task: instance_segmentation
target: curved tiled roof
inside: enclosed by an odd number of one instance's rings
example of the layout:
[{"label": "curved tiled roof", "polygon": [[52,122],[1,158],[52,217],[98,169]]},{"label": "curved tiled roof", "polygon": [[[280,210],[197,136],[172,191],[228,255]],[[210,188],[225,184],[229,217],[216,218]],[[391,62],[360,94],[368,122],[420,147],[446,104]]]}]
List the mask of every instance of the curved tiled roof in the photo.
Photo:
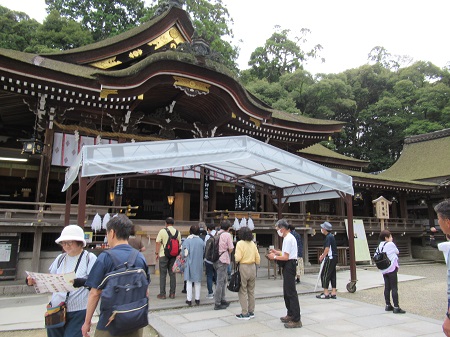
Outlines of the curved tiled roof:
[{"label": "curved tiled roof", "polygon": [[348,161],[362,163],[371,163],[368,161],[362,160],[350,157],[343,155],[331,150],[320,144],[315,144],[307,148],[300,150],[299,149],[299,153],[309,154],[328,158],[333,158]]},{"label": "curved tiled roof", "polygon": [[417,136],[410,137],[406,139],[400,158],[388,169],[381,173],[380,176],[386,179],[394,178],[394,179],[417,180],[423,180],[441,177],[450,177],[450,129],[439,131]]}]

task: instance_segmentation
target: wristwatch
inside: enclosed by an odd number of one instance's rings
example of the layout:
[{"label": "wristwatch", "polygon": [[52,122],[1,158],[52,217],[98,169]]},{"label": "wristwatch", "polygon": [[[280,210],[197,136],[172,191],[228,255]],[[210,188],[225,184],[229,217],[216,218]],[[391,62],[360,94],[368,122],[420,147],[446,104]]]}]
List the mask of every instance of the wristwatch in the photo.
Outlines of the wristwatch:
[{"label": "wristwatch", "polygon": [[450,314],[447,310],[446,315],[449,320],[450,318]]}]

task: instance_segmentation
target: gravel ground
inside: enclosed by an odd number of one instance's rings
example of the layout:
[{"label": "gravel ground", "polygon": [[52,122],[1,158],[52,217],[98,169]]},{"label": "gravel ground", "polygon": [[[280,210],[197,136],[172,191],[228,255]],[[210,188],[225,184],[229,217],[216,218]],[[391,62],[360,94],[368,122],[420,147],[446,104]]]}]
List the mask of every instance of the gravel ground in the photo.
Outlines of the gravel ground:
[{"label": "gravel ground", "polygon": [[[441,263],[431,264],[400,265],[399,273],[408,275],[421,276],[426,277],[423,279],[403,282],[399,282],[398,286],[399,292],[399,303],[401,308],[408,312],[439,320],[443,320],[445,316],[445,312],[447,308],[447,272],[446,265]],[[358,291],[352,294],[347,292],[339,293],[337,296],[376,305],[384,306],[384,286],[370,289]]]}]

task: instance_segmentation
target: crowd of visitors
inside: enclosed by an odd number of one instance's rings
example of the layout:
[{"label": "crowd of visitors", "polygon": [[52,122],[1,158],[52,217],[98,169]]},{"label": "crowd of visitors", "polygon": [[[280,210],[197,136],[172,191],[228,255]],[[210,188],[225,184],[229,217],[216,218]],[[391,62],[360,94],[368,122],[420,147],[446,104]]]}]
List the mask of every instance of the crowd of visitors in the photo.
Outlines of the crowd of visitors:
[{"label": "crowd of visitors", "polygon": [[[169,298],[175,298],[176,282],[173,267],[176,259],[180,259],[186,287],[186,304],[191,307],[194,301],[196,305],[200,305],[201,284],[205,266],[208,299],[214,299],[214,310],[226,309],[230,304],[226,299],[229,264],[239,264],[240,282],[238,296],[242,312],[235,317],[240,320],[248,320],[255,317],[255,293],[257,269],[260,263],[260,255],[251,230],[247,227],[241,227],[238,231],[234,231],[229,220],[222,220],[218,230],[213,224],[207,225],[206,237],[201,234],[204,224],[192,225],[186,238],[182,241],[181,234],[174,226],[174,219],[169,217],[164,228],[159,231],[156,240],[156,258],[159,263],[160,279],[160,291],[156,298],[166,300],[166,278],[169,273]],[[147,316],[149,275],[147,263],[141,252],[146,248],[135,244],[133,224],[125,215],[112,217],[107,226],[106,235],[110,249],[97,256],[84,250],[86,243],[83,229],[75,225],[69,225],[64,228],[56,242],[61,245],[63,251],[50,266],[50,273],[55,274],[74,272],[73,291],[54,293],[48,307],[47,315],[51,315],[59,310],[65,310],[64,321],[57,326],[47,326],[48,337],[88,337],[91,326],[91,320],[98,303],[106,294],[108,287],[107,280],[118,274],[118,268],[131,268],[138,274],[143,272],[145,281],[138,284],[144,283],[143,306]],[[283,295],[287,314],[280,319],[286,328],[302,328],[300,307],[296,286],[304,272],[303,261],[303,244],[301,235],[283,218],[276,222],[275,229],[277,234],[281,239],[281,249],[271,248],[266,257],[279,265],[283,275]],[[379,237],[379,243],[376,254],[383,253],[388,263],[381,270],[384,281],[385,310],[398,314],[406,313],[399,305],[397,272],[399,268],[398,257],[399,251],[389,230],[382,230]],[[319,258],[321,265],[320,277],[323,292],[315,297],[319,299],[336,299],[336,266],[338,258],[336,242],[330,222],[325,222],[320,225],[324,238],[323,251]],[[118,335],[109,326],[117,314],[111,315],[110,308],[101,306],[95,337]],[[440,228],[446,234],[450,235],[450,200],[445,200],[435,207]],[[450,249],[442,250],[447,254],[448,278],[448,308],[443,325],[443,330],[446,336],[450,336],[450,255]],[[124,335],[129,336],[142,336],[142,328],[148,320],[136,318],[142,324],[133,328]],[[175,243],[176,258],[168,249],[174,239],[179,246]],[[25,281],[30,286],[36,284],[36,280],[29,275]]]}]

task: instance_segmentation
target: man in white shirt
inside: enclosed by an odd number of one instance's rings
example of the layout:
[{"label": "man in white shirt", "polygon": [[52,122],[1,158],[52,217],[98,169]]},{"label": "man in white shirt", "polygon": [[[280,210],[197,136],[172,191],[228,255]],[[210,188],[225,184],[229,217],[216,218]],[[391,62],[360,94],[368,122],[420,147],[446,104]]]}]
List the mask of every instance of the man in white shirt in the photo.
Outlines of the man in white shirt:
[{"label": "man in white shirt", "polygon": [[284,299],[287,310],[287,315],[279,319],[284,323],[285,328],[301,328],[302,326],[299,301],[295,283],[297,260],[297,242],[294,236],[290,233],[288,221],[282,219],[277,221],[276,225],[277,233],[280,237],[283,237],[282,250],[271,249],[267,257],[271,260],[280,261],[280,263],[283,267],[283,291]]}]

